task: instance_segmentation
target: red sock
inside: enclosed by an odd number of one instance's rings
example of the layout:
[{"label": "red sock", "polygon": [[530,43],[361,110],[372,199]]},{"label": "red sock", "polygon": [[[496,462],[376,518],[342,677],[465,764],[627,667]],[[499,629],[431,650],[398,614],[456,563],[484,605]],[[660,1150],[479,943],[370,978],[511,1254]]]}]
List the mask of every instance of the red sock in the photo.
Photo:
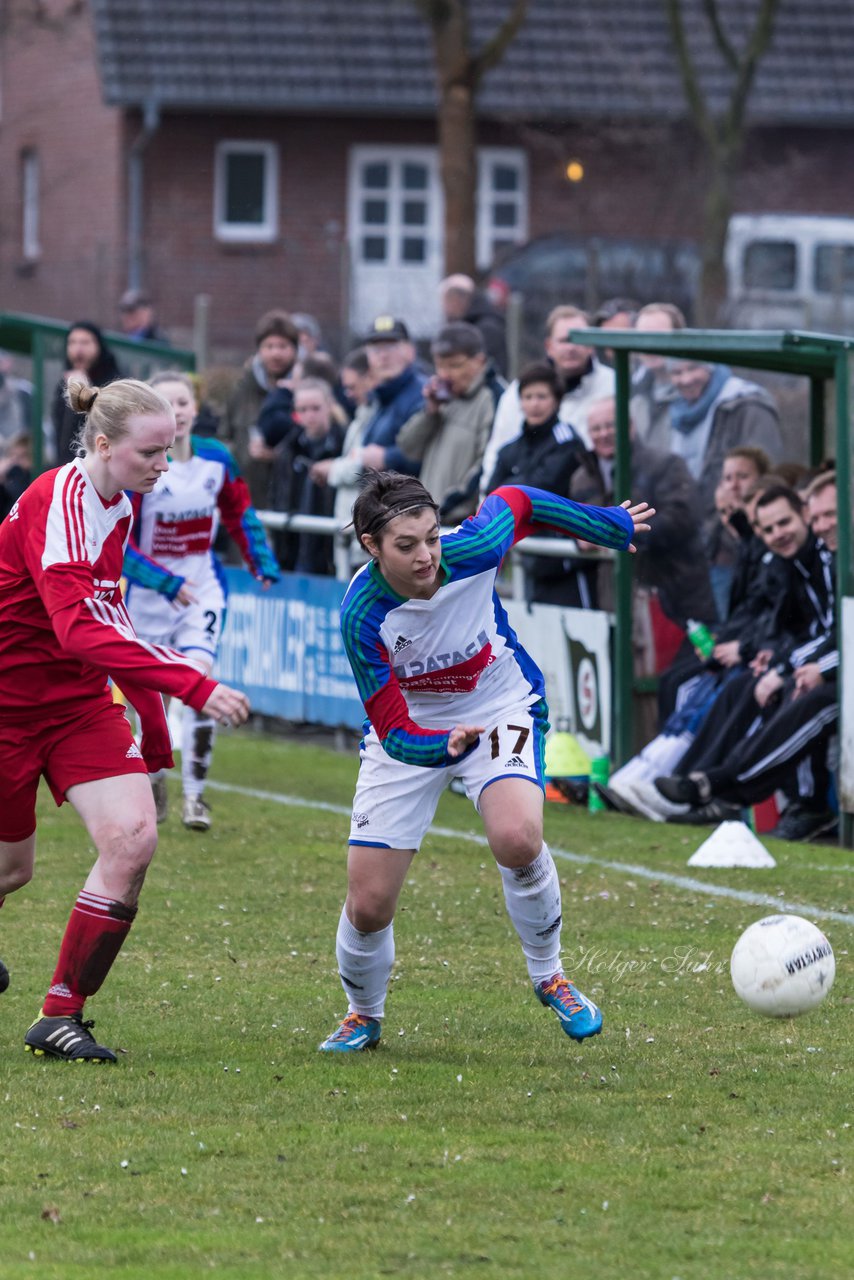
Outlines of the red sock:
[{"label": "red sock", "polygon": [[83,889],[72,910],[63,939],[54,976],[43,1006],[44,1016],[69,1016],[81,1012],[86,998],[99,990],[123,944],[136,914],[136,908],[94,894]]}]

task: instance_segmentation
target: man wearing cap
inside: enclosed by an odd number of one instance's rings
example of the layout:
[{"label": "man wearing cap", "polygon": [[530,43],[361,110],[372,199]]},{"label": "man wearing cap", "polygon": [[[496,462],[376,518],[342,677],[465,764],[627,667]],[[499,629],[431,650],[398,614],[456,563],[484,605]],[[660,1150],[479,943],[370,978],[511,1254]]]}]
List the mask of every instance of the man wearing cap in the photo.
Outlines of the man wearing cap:
[{"label": "man wearing cap", "polygon": [[408,458],[396,444],[398,433],[405,422],[424,407],[423,388],[426,378],[418,370],[415,363],[415,352],[406,326],[402,320],[388,315],[380,315],[374,321],[363,341],[374,386],[369,403],[371,415],[367,422],[361,446],[357,450],[358,460],[364,468],[379,470],[390,469],[408,474],[418,474],[421,464]]},{"label": "man wearing cap", "polygon": [[136,341],[148,341],[169,342],[166,334],[156,323],[153,303],[148,293],[140,289],[129,289],[121,297],[119,303],[119,311],[120,327],[125,336]]}]

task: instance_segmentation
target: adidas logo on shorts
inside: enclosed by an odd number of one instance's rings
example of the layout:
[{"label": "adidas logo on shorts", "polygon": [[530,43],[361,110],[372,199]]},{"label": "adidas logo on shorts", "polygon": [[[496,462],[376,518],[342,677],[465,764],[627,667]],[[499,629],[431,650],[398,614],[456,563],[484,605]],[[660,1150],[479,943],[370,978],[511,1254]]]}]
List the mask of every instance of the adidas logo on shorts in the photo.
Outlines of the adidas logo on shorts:
[{"label": "adidas logo on shorts", "polygon": [[393,651],[393,656],[396,656],[406,648],[411,646],[411,641],[401,635],[399,635],[395,643]]},{"label": "adidas logo on shorts", "polygon": [[136,743],[132,743],[126,753],[126,759],[142,759],[142,754]]},{"label": "adidas logo on shorts", "polygon": [[505,763],[505,768],[527,768],[527,764],[521,756],[517,755],[512,755]]}]

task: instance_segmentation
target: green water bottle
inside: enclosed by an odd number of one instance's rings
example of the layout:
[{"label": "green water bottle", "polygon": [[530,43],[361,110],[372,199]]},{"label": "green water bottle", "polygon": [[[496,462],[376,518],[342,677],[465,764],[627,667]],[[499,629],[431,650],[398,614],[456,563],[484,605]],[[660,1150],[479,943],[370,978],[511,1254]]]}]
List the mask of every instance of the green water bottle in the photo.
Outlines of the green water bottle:
[{"label": "green water bottle", "polygon": [[710,657],[715,646],[715,639],[708,627],[702,622],[692,619],[687,619],[686,630],[689,641],[702,658],[706,659]]},{"label": "green water bottle", "polygon": [[594,784],[598,783],[607,784],[610,771],[610,764],[608,756],[600,756],[591,758],[588,794],[588,811],[592,813],[604,811],[606,807],[605,803],[599,795]]}]

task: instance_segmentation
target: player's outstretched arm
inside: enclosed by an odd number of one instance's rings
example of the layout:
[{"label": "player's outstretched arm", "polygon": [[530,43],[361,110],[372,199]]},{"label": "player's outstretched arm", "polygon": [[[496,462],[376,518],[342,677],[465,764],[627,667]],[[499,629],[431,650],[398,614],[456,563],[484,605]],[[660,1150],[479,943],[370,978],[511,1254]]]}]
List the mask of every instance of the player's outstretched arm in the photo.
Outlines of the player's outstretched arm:
[{"label": "player's outstretched arm", "polygon": [[[649,521],[656,513],[654,508],[650,507],[648,503],[642,502],[633,505],[630,498],[620,504],[628,513],[632,520],[635,533],[646,532],[650,529]],[[630,553],[634,553],[638,550],[632,542],[627,549]]]},{"label": "player's outstretched arm", "polygon": [[202,709],[202,714],[209,716],[221,724],[237,726],[243,723],[248,719],[250,707],[248,698],[244,693],[224,684],[217,684]]}]

